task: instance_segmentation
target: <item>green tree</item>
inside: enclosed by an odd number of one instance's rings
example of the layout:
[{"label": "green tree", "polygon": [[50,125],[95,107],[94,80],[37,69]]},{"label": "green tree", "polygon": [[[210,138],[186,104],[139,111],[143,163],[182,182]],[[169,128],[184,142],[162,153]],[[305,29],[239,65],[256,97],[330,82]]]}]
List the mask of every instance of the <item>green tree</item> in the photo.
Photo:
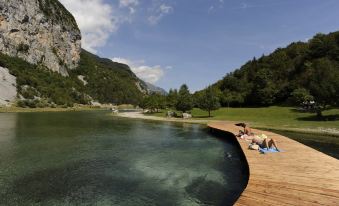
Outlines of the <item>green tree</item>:
[{"label": "green tree", "polygon": [[160,111],[158,110],[160,109],[164,109],[166,106],[166,101],[165,96],[161,95],[157,93],[153,93],[153,94],[146,96],[145,96],[139,104],[139,105],[143,110],[145,109],[149,109],[151,113]]},{"label": "green tree", "polygon": [[221,96],[221,103],[229,108],[232,105],[242,105],[244,102],[244,98],[242,93],[238,92],[231,91],[227,89],[225,90],[224,90]]},{"label": "green tree", "polygon": [[170,89],[168,95],[166,97],[166,104],[168,108],[174,108],[176,105],[178,97],[178,91],[175,89]]},{"label": "green tree", "polygon": [[148,103],[148,96],[147,96],[143,97],[143,98],[139,103],[139,107],[143,109],[143,110],[147,109]]},{"label": "green tree", "polygon": [[156,94],[152,94],[151,97],[152,98],[153,98],[156,105],[156,111],[159,112],[159,109],[165,109],[166,107],[166,98],[165,96],[158,93],[154,93]]},{"label": "green tree", "polygon": [[178,97],[176,105],[176,110],[184,112],[189,111],[193,108],[193,100],[192,95],[191,95],[187,85],[185,84],[183,84],[180,88],[179,92],[178,93]]},{"label": "green tree", "polygon": [[338,64],[336,65],[327,58],[322,58],[314,61],[313,66],[314,71],[309,84],[310,92],[314,97],[317,105],[317,115],[320,119],[322,116],[322,111],[328,108],[328,106],[334,106],[339,104],[339,73]]},{"label": "green tree", "polygon": [[219,109],[220,107],[219,98],[216,89],[211,86],[208,86],[203,92],[198,101],[199,108],[205,111],[208,111],[209,117],[211,117],[211,111]]},{"label": "green tree", "polygon": [[314,100],[314,98],[307,89],[303,88],[297,88],[299,89],[295,89],[291,94],[292,100],[295,104],[299,105],[306,101],[310,101]]},{"label": "green tree", "polygon": [[151,95],[152,96],[146,96],[143,101],[143,106],[144,104],[145,109],[147,109],[152,113],[156,111],[157,107],[157,103],[155,97]]}]

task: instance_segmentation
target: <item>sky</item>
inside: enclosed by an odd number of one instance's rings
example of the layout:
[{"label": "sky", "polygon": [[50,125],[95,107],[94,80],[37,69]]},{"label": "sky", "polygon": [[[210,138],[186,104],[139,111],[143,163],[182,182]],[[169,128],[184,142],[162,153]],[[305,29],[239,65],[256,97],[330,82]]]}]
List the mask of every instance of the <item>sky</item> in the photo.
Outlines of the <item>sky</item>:
[{"label": "sky", "polygon": [[216,82],[228,73],[240,67],[249,60],[272,52],[279,47],[284,47],[295,41],[307,41],[317,33],[327,33],[339,30],[339,0],[334,0],[59,0],[75,17],[82,33],[82,47],[87,50],[102,57],[109,58],[115,61],[128,64],[132,70],[139,78],[168,90],[172,88],[179,88],[183,83],[187,84],[191,91],[196,91]]}]

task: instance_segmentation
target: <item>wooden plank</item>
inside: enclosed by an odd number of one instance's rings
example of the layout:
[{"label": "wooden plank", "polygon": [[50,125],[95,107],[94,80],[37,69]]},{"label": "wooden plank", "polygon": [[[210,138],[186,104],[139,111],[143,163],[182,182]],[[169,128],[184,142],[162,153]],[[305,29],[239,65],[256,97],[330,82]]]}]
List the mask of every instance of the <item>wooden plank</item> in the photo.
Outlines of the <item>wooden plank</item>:
[{"label": "wooden plank", "polygon": [[219,122],[208,123],[209,127],[216,130],[224,131],[231,135],[224,136],[237,139],[247,161],[249,168],[249,180],[246,188],[237,201],[235,205],[334,205],[339,205],[339,161],[336,159],[286,137],[271,132],[252,129],[256,134],[265,133],[270,138],[274,138],[278,143],[280,149],[285,152],[265,154],[261,154],[257,151],[247,149],[249,142],[235,137],[240,128],[229,123]]}]

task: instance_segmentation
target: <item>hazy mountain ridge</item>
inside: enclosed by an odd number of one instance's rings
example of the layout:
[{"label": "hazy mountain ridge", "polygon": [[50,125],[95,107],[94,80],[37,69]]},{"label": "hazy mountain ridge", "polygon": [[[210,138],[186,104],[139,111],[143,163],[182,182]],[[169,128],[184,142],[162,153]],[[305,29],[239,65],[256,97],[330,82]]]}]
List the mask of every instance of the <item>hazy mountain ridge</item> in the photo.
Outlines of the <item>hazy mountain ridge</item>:
[{"label": "hazy mountain ridge", "polygon": [[147,86],[148,92],[151,93],[158,93],[162,95],[166,95],[167,93],[167,91],[162,88],[152,84],[148,82],[145,82],[145,83]]}]

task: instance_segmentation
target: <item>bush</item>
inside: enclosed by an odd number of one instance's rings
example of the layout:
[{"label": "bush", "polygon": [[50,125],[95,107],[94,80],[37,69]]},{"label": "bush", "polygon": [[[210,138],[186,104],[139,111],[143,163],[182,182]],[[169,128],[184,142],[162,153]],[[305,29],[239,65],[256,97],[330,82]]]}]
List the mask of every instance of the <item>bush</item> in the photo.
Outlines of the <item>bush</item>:
[{"label": "bush", "polygon": [[311,93],[307,90],[303,88],[298,88],[300,89],[295,89],[291,94],[291,99],[295,104],[299,105],[306,101],[313,101],[314,99],[312,95],[309,94]]},{"label": "bush", "polygon": [[26,106],[25,100],[20,100],[17,102],[17,106],[20,107],[25,108]]},{"label": "bush", "polygon": [[17,51],[20,52],[27,53],[29,49],[29,45],[22,43],[20,43],[17,48]]}]

